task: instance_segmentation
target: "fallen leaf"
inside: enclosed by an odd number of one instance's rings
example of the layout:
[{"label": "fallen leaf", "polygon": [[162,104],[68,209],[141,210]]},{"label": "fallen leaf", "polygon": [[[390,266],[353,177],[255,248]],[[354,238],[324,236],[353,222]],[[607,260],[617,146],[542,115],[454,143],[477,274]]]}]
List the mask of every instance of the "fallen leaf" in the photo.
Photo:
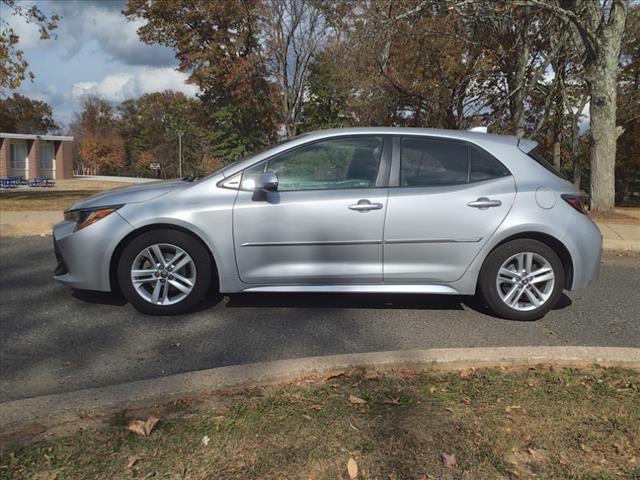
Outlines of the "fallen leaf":
[{"label": "fallen leaf", "polygon": [[345,376],[345,374],[342,370],[341,372],[335,372],[325,377],[325,381],[327,381]]},{"label": "fallen leaf", "polygon": [[368,379],[376,379],[381,377],[382,375],[382,373],[378,371],[367,371],[365,377]]},{"label": "fallen leaf", "polygon": [[352,480],[357,478],[358,472],[358,467],[356,462],[354,458],[350,457],[347,463],[347,469],[349,477]]},{"label": "fallen leaf", "polygon": [[519,405],[513,405],[505,407],[505,411],[506,413],[510,413],[514,410],[519,409],[522,407]]},{"label": "fallen leaf", "polygon": [[400,405],[400,401],[399,398],[388,398],[383,401],[384,404],[393,405]]},{"label": "fallen leaf", "polygon": [[315,404],[309,407],[310,409],[315,411],[319,411],[323,410],[323,407],[321,405]]},{"label": "fallen leaf", "polygon": [[353,404],[360,405],[366,404],[367,402],[367,401],[363,399],[353,395],[350,395],[349,398],[349,402]]},{"label": "fallen leaf", "polygon": [[21,431],[19,433],[22,435],[33,436],[41,434],[45,432],[46,432],[46,428],[43,424],[39,423],[31,423]]},{"label": "fallen leaf", "polygon": [[465,396],[462,400],[465,405],[469,405],[471,404],[471,400],[470,398]]},{"label": "fallen leaf", "polygon": [[454,411],[454,409],[450,407],[446,407],[446,411],[447,411],[451,413],[455,412]]},{"label": "fallen leaf", "polygon": [[210,440],[210,438],[206,435],[204,435],[201,440],[201,443],[206,446],[209,444]]},{"label": "fallen leaf", "polygon": [[429,392],[432,394],[433,394],[436,392],[437,388],[434,386],[432,386],[429,388]]},{"label": "fallen leaf", "polygon": [[127,428],[128,430],[141,436],[149,436],[153,430],[159,419],[160,418],[153,416],[149,416],[146,421],[138,420],[133,420],[128,423]]},{"label": "fallen leaf", "polygon": [[129,455],[128,458],[127,465],[127,469],[131,469],[141,458],[139,456],[135,455]]},{"label": "fallen leaf", "polygon": [[446,467],[451,468],[456,465],[457,461],[455,455],[456,454],[453,454],[441,453],[441,458],[443,462]]}]

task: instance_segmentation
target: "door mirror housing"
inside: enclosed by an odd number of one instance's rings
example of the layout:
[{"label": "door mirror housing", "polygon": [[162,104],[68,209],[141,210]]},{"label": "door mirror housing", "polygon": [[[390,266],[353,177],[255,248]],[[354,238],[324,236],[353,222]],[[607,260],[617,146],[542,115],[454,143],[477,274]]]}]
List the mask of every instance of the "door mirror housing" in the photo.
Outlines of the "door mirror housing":
[{"label": "door mirror housing", "polygon": [[259,192],[276,192],[278,189],[278,181],[277,174],[273,172],[267,172],[259,174],[255,179],[254,191]]}]

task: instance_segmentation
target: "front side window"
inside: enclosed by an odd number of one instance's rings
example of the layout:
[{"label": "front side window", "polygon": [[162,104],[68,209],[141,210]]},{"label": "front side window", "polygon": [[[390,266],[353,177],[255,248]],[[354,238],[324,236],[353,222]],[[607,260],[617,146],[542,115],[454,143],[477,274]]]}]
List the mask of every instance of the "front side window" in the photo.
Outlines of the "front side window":
[{"label": "front side window", "polygon": [[375,187],[381,157],[383,138],[375,136],[330,139],[297,148],[245,170],[242,181],[243,189],[252,189],[255,177],[264,172],[273,172],[278,175],[278,191],[313,190],[367,188]]},{"label": "front side window", "polygon": [[468,158],[467,145],[457,142],[420,138],[404,137],[402,141],[401,151],[400,186],[407,187],[432,187],[465,184],[468,180]]}]

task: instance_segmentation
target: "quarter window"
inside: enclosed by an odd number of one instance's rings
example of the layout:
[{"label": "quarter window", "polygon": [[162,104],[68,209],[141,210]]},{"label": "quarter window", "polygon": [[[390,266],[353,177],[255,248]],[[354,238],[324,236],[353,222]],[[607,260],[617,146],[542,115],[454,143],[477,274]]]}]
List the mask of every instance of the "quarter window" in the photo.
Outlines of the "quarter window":
[{"label": "quarter window", "polygon": [[468,182],[468,157],[467,146],[462,143],[430,139],[405,137],[402,141],[400,177],[400,185],[406,187],[431,187],[464,184]]},{"label": "quarter window", "polygon": [[510,175],[510,173],[505,166],[496,159],[483,150],[475,147],[470,147],[470,182],[484,181],[489,179],[498,178]]},{"label": "quarter window", "polygon": [[264,172],[273,172],[278,175],[278,191],[370,188],[375,187],[382,150],[383,137],[368,136],[331,139],[294,149],[248,169],[244,173],[242,183],[244,189],[252,189],[254,180],[257,175]]}]

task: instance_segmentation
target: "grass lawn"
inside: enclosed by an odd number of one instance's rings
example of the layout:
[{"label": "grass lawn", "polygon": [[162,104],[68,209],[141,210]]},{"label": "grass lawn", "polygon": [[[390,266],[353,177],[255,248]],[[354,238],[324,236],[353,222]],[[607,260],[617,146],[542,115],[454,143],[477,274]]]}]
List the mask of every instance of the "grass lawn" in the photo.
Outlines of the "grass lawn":
[{"label": "grass lawn", "polygon": [[76,179],[70,180],[57,180],[55,187],[43,188],[36,188],[26,187],[10,190],[4,190],[0,192],[0,211],[63,210],[82,199],[108,189],[134,185],[130,183],[105,181],[95,181]]},{"label": "grass lawn", "polygon": [[398,371],[392,374],[353,372],[329,378],[303,380],[289,385],[226,390],[201,398],[178,402],[134,415],[139,419],[155,413],[160,419],[150,436],[139,436],[126,429],[131,414],[124,412],[111,420],[110,426],[81,430],[25,446],[5,449],[0,460],[0,478],[72,478],[85,479],[138,478],[239,479],[252,478],[349,479],[357,467],[357,478],[394,479],[505,479],[509,478],[586,479],[640,478],[640,372],[613,369],[551,369],[541,367],[515,370],[483,369],[449,373]]}]

